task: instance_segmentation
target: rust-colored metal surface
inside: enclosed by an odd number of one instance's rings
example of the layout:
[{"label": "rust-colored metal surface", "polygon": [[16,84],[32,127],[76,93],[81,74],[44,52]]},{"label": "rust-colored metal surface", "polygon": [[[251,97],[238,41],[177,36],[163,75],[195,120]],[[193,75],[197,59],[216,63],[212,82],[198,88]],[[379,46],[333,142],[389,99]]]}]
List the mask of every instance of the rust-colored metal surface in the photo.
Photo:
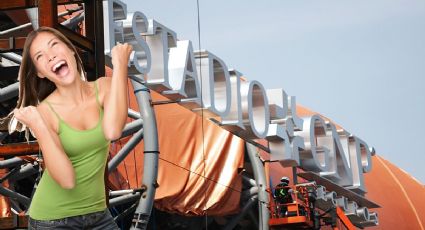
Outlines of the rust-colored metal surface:
[{"label": "rust-colored metal surface", "polygon": [[307,216],[293,216],[295,217],[290,217],[280,218],[270,219],[269,224],[270,226],[291,227],[301,227],[299,228],[311,226],[310,224],[306,224],[310,221],[305,217]]},{"label": "rust-colored metal surface", "polygon": [[38,18],[39,26],[53,27],[55,28],[56,27],[58,23],[57,10],[57,0],[39,0],[38,3],[38,15],[42,15],[43,16]]},{"label": "rust-colored metal surface", "polygon": [[[8,10],[19,9],[36,7],[37,6],[39,1],[43,1],[41,0],[4,0],[0,1],[0,10]],[[82,0],[55,0],[59,5],[66,4],[74,4],[81,3],[84,1]]]},{"label": "rust-colored metal surface", "polygon": [[2,145],[0,145],[0,157],[11,156],[18,156],[35,154],[39,152],[39,146],[37,142],[33,142],[25,143],[27,142],[23,143],[14,143]]},{"label": "rust-colored metal surface", "polygon": [[[13,1],[0,1],[0,10],[9,10],[14,9],[13,11],[9,11],[8,14],[17,25],[21,25],[29,22],[28,18],[21,16],[26,14],[23,9],[38,6],[38,15],[43,15],[43,17],[39,17],[39,26],[46,26],[55,28],[60,31],[74,43],[82,52],[84,66],[86,69],[88,80],[94,80],[105,74],[104,48],[103,39],[103,26],[98,26],[103,24],[103,15],[102,0],[96,0],[75,1],[65,0],[43,0],[31,1],[33,0],[23,1],[15,0]],[[77,5],[69,5],[69,4],[85,3],[85,15],[84,28],[85,36],[70,30],[58,23],[58,8],[66,11],[66,8],[59,5],[67,4],[69,8]],[[10,52],[22,50],[25,41],[25,37],[11,37],[9,38],[0,38],[0,52]],[[19,15],[15,21],[14,17],[15,15]]]},{"label": "rust-colored metal surface", "polygon": [[4,39],[0,39],[0,52],[10,52],[20,50],[22,50],[23,47],[25,42],[26,37],[15,37],[17,38],[12,37],[10,38]]}]

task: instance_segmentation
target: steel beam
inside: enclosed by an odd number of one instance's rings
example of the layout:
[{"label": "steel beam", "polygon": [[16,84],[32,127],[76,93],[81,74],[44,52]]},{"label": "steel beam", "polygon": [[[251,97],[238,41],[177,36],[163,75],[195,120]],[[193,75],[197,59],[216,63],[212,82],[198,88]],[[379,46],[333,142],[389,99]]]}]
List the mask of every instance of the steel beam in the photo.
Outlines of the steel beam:
[{"label": "steel beam", "polygon": [[43,16],[38,18],[39,26],[56,27],[58,23],[57,13],[57,0],[38,0],[38,15],[42,15]]},{"label": "steel beam", "polygon": [[[86,36],[89,40],[93,41],[93,50],[90,54],[89,60],[90,59],[94,61],[93,67],[95,65],[94,79],[105,75],[105,65],[104,42],[104,30],[103,26],[98,26],[103,24],[103,4],[101,0],[90,0],[85,2],[85,18]],[[94,76],[88,76],[89,80]]]}]

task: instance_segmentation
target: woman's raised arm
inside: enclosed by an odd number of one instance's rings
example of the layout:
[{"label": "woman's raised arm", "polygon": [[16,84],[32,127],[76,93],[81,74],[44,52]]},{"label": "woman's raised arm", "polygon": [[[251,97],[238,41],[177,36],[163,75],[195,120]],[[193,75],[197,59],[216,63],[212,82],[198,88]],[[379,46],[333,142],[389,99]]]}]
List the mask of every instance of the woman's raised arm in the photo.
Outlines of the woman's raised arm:
[{"label": "woman's raised arm", "polygon": [[128,78],[127,74],[128,62],[132,49],[131,45],[126,43],[116,45],[112,50],[112,58],[113,70],[112,79],[106,78],[102,79],[102,90],[104,94],[104,99],[103,103],[104,109],[104,115],[103,126],[105,137],[109,140],[115,140],[119,138],[126,123],[128,106]]}]

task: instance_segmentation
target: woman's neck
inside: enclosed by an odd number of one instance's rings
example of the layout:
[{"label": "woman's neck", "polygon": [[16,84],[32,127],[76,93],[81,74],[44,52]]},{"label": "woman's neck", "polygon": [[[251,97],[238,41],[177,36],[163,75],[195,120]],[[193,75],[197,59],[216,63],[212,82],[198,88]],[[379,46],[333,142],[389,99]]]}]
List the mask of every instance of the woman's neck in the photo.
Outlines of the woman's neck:
[{"label": "woman's neck", "polygon": [[61,86],[57,86],[56,93],[60,98],[62,102],[63,102],[69,105],[78,105],[84,102],[88,95],[90,91],[89,92],[89,87],[87,83],[79,78],[76,78],[76,79],[73,84],[69,85],[65,87]]}]

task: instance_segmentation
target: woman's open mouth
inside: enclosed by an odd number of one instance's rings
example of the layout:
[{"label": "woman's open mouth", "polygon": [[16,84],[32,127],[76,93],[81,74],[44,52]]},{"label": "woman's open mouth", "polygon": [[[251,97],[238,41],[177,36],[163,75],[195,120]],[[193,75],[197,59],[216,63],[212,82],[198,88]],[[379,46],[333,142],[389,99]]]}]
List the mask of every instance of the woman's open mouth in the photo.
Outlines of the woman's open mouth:
[{"label": "woman's open mouth", "polygon": [[61,77],[62,77],[66,76],[69,72],[69,69],[67,64],[66,61],[62,60],[61,60],[53,66],[51,70],[57,75]]}]

